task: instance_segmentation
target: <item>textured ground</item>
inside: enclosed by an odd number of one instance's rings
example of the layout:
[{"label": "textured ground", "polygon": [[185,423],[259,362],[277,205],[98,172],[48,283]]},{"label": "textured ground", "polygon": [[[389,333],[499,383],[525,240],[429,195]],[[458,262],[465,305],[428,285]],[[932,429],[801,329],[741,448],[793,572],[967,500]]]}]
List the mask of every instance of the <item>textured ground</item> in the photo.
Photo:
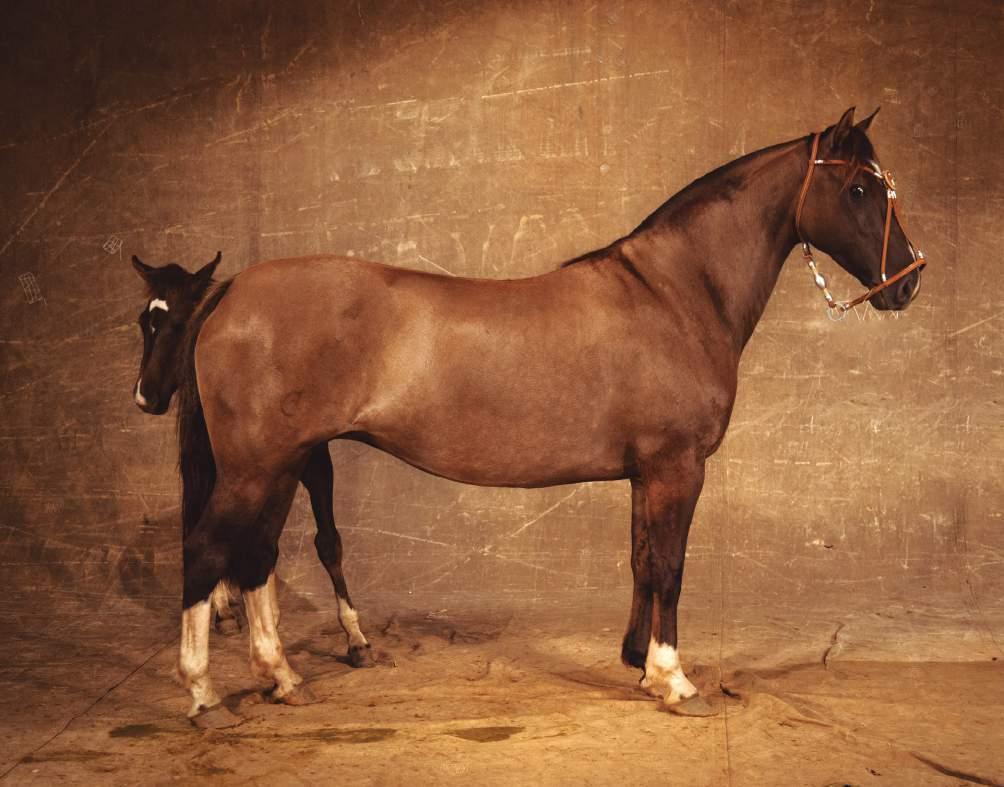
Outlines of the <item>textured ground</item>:
[{"label": "textured ground", "polygon": [[529,606],[505,608],[472,597],[452,608],[395,613],[363,605],[364,620],[381,662],[374,670],[354,670],[336,658],[346,645],[332,611],[307,604],[288,587],[282,589],[283,635],[291,661],[307,678],[321,702],[297,708],[265,704],[246,668],[246,638],[213,636],[213,672],[226,703],[246,719],[239,727],[225,731],[199,732],[184,718],[185,696],[170,680],[176,646],[174,617],[117,602],[87,622],[68,605],[59,616],[21,628],[1,676],[4,720],[0,757],[5,782],[15,784],[140,784],[209,782],[223,784],[494,784],[939,785],[1004,783],[1004,670],[999,646],[1004,620],[1000,610],[973,610],[965,598],[939,598],[941,607],[887,599],[878,605],[838,603],[807,609],[805,599],[730,609],[723,629],[719,610],[691,604],[685,611],[684,663],[695,682],[722,710],[714,719],[684,719],[665,713],[636,686],[636,675],[616,661],[626,599],[572,594]]}]

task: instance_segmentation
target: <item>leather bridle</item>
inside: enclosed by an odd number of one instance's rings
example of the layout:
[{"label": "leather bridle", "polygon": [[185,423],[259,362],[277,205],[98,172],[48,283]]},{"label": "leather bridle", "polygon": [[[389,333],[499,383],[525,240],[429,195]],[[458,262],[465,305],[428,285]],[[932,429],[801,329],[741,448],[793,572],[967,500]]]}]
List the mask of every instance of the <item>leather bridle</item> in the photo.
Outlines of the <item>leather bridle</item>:
[{"label": "leather bridle", "polygon": [[[881,281],[859,297],[849,301],[836,301],[828,290],[826,279],[819,271],[813,258],[811,246],[802,233],[800,224],[802,212],[815,168],[821,165],[850,165],[852,161],[841,159],[817,159],[821,132],[816,132],[813,138],[808,167],[799,195],[795,215],[795,228],[802,247],[803,256],[813,276],[814,283],[821,290],[829,309],[845,312],[884,290],[916,270],[922,269],[926,264],[925,256],[907,238],[907,244],[914,261],[889,278],[886,273],[886,265],[892,220],[894,215],[902,228],[902,222],[896,209],[897,197],[892,172],[881,170],[877,164],[857,164],[858,168],[882,181],[886,188],[887,201],[880,272]],[[919,291],[919,284],[912,296]]]}]

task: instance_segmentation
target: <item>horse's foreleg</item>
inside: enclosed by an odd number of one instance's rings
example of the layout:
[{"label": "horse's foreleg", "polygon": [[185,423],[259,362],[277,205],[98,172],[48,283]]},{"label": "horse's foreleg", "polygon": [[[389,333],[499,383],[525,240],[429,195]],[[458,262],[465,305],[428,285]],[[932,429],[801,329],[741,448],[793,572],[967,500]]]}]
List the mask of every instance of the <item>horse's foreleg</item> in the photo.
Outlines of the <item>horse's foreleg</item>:
[{"label": "horse's foreleg", "polygon": [[643,688],[660,698],[675,711],[692,715],[707,715],[712,712],[683,671],[678,652],[677,611],[682,582],[687,539],[692,518],[704,481],[704,459],[691,456],[675,456],[672,461],[661,462],[642,475],[644,503],[648,522],[649,558],[654,601],[656,606],[655,629],[650,638],[644,668]]},{"label": "horse's foreleg", "polygon": [[358,613],[352,605],[342,569],[342,543],[334,522],[333,507],[333,469],[326,443],[313,447],[300,480],[308,491],[317,526],[315,545],[319,557],[328,572],[336,594],[339,620],[348,637],[348,655],[353,667],[370,667],[374,665],[371,647],[360,629]]},{"label": "horse's foreleg", "polygon": [[648,522],[645,511],[645,499],[643,485],[637,480],[632,480],[632,550],[631,561],[634,583],[632,603],[628,627],[623,640],[621,658],[625,665],[644,669],[649,640],[651,636],[653,597],[649,548]]}]

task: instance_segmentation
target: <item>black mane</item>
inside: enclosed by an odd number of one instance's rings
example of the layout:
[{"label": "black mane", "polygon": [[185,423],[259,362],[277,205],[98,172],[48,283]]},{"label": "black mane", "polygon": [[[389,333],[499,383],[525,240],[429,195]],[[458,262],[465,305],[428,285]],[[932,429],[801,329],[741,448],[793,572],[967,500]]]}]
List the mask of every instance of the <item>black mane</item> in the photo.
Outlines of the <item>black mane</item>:
[{"label": "black mane", "polygon": [[177,429],[179,445],[179,468],[183,482],[182,518],[183,534],[187,535],[197,523],[215,484],[215,464],[211,461],[204,461],[206,456],[211,458],[212,454],[197,383],[195,365],[195,347],[201,328],[226,294],[233,282],[232,278],[219,283],[213,283],[207,294],[198,305],[186,329],[179,360],[178,381]]}]

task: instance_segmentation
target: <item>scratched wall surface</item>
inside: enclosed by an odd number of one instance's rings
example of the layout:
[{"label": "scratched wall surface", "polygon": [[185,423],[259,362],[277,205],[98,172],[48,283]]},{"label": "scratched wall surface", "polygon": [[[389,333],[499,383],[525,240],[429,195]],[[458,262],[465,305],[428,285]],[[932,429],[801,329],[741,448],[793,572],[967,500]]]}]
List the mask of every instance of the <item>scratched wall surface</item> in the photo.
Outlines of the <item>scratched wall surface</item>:
[{"label": "scratched wall surface", "polygon": [[[1001,605],[1004,309],[999,287],[1004,175],[1001,152],[1004,8],[992,0],[963,2],[858,0],[816,3],[678,1],[385,2],[168,4],[16,3],[9,6],[0,37],[0,369],[0,565],[37,607],[124,598],[173,607],[181,587],[174,419],[143,415],[131,401],[141,344],[134,321],[143,297],[128,256],[196,266],[223,250],[222,274],[231,275],[262,259],[322,252],[347,254],[445,274],[497,277],[529,276],[618,238],[687,182],[733,157],[831,124],[848,105],[883,108],[871,132],[883,165],[895,170],[912,234],[931,260],[922,295],[906,314],[885,316],[864,307],[833,323],[794,253],[744,358],[731,432],[711,466],[691,540],[686,599],[785,597],[791,600],[959,592],[975,607]],[[428,601],[467,593],[526,602],[562,592],[623,593],[629,585],[627,484],[591,484],[530,491],[474,488],[435,479],[362,445],[335,444],[336,512],[349,554],[347,574],[358,603],[383,592]],[[328,580],[314,557],[309,506],[299,496],[283,537],[280,573],[289,590],[307,599],[330,599]],[[853,284],[826,259],[839,293]]]}]

